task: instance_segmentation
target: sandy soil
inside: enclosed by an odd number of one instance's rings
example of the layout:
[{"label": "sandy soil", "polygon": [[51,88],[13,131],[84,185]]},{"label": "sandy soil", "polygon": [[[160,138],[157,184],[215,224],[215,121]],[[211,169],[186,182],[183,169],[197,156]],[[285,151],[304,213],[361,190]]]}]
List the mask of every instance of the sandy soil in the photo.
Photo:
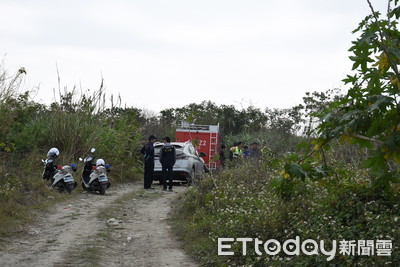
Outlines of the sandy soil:
[{"label": "sandy soil", "polygon": [[184,253],[176,239],[170,230],[168,215],[177,196],[185,190],[186,186],[175,186],[174,192],[164,192],[157,185],[155,190],[143,191],[141,183],[118,188],[112,187],[107,191],[105,196],[91,193],[74,193],[70,200],[56,205],[50,212],[41,215],[39,220],[30,226],[25,236],[8,239],[0,254],[0,266],[194,266],[198,265]]}]

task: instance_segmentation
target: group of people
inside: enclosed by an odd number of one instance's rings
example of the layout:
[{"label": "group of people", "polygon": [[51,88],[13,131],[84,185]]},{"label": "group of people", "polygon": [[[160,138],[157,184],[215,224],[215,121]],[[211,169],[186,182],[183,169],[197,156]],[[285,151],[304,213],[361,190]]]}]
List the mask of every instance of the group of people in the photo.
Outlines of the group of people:
[{"label": "group of people", "polygon": [[[241,158],[246,159],[250,159],[259,160],[261,156],[261,153],[259,147],[259,143],[255,142],[245,146],[243,142],[235,142],[233,146],[229,149],[229,160],[234,161]],[[221,167],[225,167],[226,156],[226,146],[222,144],[221,149],[219,155],[220,163]]]},{"label": "group of people", "polygon": [[[168,191],[173,191],[173,167],[175,163],[176,159],[176,153],[175,146],[171,145],[171,141],[170,137],[166,136],[163,140],[164,144],[160,150],[159,156],[159,160],[162,166],[162,173],[163,173],[161,182],[163,186],[164,191],[170,190]],[[158,140],[154,135],[150,135],[147,143],[142,147],[141,152],[144,156],[144,189],[148,190],[153,189],[152,185],[154,173],[154,143]],[[168,184],[166,183],[168,178]]]},{"label": "group of people", "polygon": [[[159,158],[162,168],[162,175],[161,182],[164,191],[168,190],[173,192],[173,169],[176,159],[176,152],[175,148],[171,143],[171,138],[167,136],[163,138],[164,145],[160,148]],[[150,135],[147,143],[145,143],[140,152],[144,155],[144,189],[148,190],[153,189],[152,185],[154,173],[155,160],[154,151],[154,143],[158,140],[154,135]],[[254,142],[249,145],[244,145],[243,142],[236,142],[229,150],[229,159],[232,161],[236,161],[241,158],[244,159],[260,160],[261,155],[258,142]],[[226,146],[222,144],[219,154],[220,166],[224,169],[227,157],[226,152]]]}]

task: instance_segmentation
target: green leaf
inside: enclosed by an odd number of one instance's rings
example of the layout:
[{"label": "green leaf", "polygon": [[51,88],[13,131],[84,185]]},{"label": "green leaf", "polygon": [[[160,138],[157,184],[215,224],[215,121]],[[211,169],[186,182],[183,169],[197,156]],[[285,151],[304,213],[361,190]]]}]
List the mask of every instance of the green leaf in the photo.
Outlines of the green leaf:
[{"label": "green leaf", "polygon": [[377,109],[385,110],[387,106],[391,105],[394,100],[393,98],[381,95],[377,95],[379,96],[373,96],[369,99],[373,101],[374,101],[373,104],[370,105],[368,109],[369,111],[373,111]]},{"label": "green leaf", "polygon": [[326,166],[322,165],[315,167],[314,177],[315,176],[317,178],[321,178],[329,176],[332,172],[332,170]]},{"label": "green leaf", "polygon": [[393,132],[384,142],[384,143],[389,149],[394,150],[399,149],[400,147],[400,132]]},{"label": "green leaf", "polygon": [[272,165],[270,166],[274,169],[278,168],[280,165],[281,161],[278,159],[273,159],[270,164]]},{"label": "green leaf", "polygon": [[341,123],[343,123],[350,120],[360,114],[362,112],[359,110],[350,110],[350,111],[346,113],[341,117],[340,122]]},{"label": "green leaf", "polygon": [[362,36],[362,37],[359,42],[362,44],[369,44],[373,42],[377,37],[376,33],[372,31],[366,31]]},{"label": "green leaf", "polygon": [[399,19],[400,17],[400,6],[399,6],[395,8],[394,8],[391,13],[391,17],[394,16],[397,18],[395,19]]},{"label": "green leaf", "polygon": [[370,151],[370,156],[364,163],[364,167],[368,168],[372,169],[371,170],[376,176],[384,173],[386,169],[386,161],[382,152],[381,149],[378,148],[377,150]]},{"label": "green leaf", "polygon": [[295,177],[299,178],[304,181],[307,174],[308,173],[304,171],[301,166],[295,163],[290,163],[285,165],[285,170],[291,177]]},{"label": "green leaf", "polygon": [[358,79],[357,76],[353,76],[347,75],[347,78],[346,78],[342,80],[345,84],[352,83],[353,83],[353,84],[357,82]]},{"label": "green leaf", "polygon": [[285,156],[287,160],[292,161],[298,161],[299,159],[299,155],[295,153],[288,153],[290,154],[286,154]]}]

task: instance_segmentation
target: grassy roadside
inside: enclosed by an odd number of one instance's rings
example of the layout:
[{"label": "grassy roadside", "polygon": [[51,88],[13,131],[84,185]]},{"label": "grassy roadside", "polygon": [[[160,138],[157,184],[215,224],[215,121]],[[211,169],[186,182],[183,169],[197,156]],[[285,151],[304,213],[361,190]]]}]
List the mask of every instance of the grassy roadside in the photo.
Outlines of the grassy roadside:
[{"label": "grassy roadside", "polygon": [[[260,266],[333,266],[381,266],[385,265],[400,266],[399,244],[400,232],[398,225],[400,210],[400,195],[398,191],[389,197],[377,197],[374,193],[367,190],[364,179],[351,182],[343,180],[327,179],[316,182],[297,182],[293,184],[294,196],[290,199],[283,199],[273,191],[271,185],[275,172],[261,167],[257,169],[247,166],[243,166],[221,173],[216,177],[219,188],[215,189],[210,178],[206,177],[189,190],[180,200],[174,211],[173,219],[174,231],[184,243],[184,249],[204,266],[241,266],[245,265]],[[242,255],[242,243],[233,241],[231,250],[235,254],[231,256],[218,256],[217,238],[258,238],[264,241],[274,239],[283,242],[298,236],[302,241],[312,239],[317,241],[324,240],[330,249],[335,239],[338,243],[342,240],[391,240],[392,244],[391,256],[351,256],[339,254],[339,247],[335,256],[331,261],[327,261],[327,256],[323,254],[308,256],[301,252],[299,256],[288,256],[283,253],[273,256],[265,254],[257,255],[254,247],[248,246],[246,256]]]},{"label": "grassy roadside", "polygon": [[[23,158],[3,159],[3,164],[0,173],[4,174],[0,178],[0,237],[6,238],[16,234],[22,234],[26,231],[25,226],[35,220],[37,215],[41,212],[46,210],[56,203],[63,201],[72,196],[65,194],[60,194],[54,191],[49,190],[41,178],[41,166],[32,160],[32,158]],[[6,168],[5,164],[19,166],[19,168]],[[5,169],[9,171],[2,171]]]}]

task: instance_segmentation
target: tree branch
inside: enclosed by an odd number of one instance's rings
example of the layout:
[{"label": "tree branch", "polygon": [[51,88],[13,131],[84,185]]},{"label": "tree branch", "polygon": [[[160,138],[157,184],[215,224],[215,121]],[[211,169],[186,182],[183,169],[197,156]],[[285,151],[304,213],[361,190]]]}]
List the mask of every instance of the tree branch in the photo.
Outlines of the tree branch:
[{"label": "tree branch", "polygon": [[[382,28],[379,22],[379,18],[378,18],[370,1],[371,0],[367,0],[367,1],[375,19],[375,22],[378,27],[378,31],[381,43],[381,48],[386,55],[390,65],[395,73],[398,79],[400,80],[400,73],[395,63],[391,58],[388,51],[387,47],[383,45],[384,43],[384,34],[382,30]],[[388,13],[390,9],[390,2],[392,1],[389,1],[388,6]],[[390,17],[390,14],[388,14],[388,17]],[[390,28],[390,23],[389,26]]]},{"label": "tree branch", "polygon": [[351,137],[359,139],[368,141],[381,145],[385,144],[384,143],[383,141],[377,139],[371,138],[358,134],[353,133],[349,133],[349,137],[350,135]]}]

